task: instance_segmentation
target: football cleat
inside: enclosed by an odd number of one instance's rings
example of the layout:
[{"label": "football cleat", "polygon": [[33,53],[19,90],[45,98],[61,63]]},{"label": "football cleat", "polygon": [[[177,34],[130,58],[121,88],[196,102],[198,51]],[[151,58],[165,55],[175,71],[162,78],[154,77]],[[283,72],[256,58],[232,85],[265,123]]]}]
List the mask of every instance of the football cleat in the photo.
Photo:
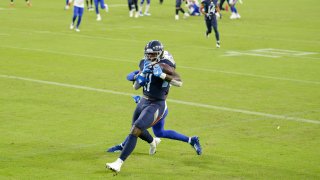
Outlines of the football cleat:
[{"label": "football cleat", "polygon": [[136,12],[135,14],[135,18],[138,18],[140,16],[139,12]]},{"label": "football cleat", "polygon": [[220,48],[220,44],[219,40],[216,44],[216,47],[219,48]]},{"label": "football cleat", "polygon": [[237,17],[236,13],[232,13],[230,17],[230,19],[236,19]]},{"label": "football cleat", "polygon": [[70,27],[71,31],[74,27],[73,23],[71,23]]},{"label": "football cleat", "polygon": [[106,163],[106,168],[107,168],[117,173],[120,172],[121,167],[123,163],[123,162],[122,160],[118,158],[115,162],[111,163]]},{"label": "football cleat", "polygon": [[175,20],[179,20],[179,15],[175,15]]},{"label": "football cleat", "polygon": [[80,29],[76,28],[75,30],[76,32],[80,32]]},{"label": "football cleat", "polygon": [[205,36],[207,38],[209,38],[209,35],[206,31]]},{"label": "football cleat", "polygon": [[154,155],[156,153],[156,149],[157,145],[161,142],[161,139],[159,138],[154,138],[153,142],[151,143],[150,144],[149,154],[152,155]]},{"label": "football cleat", "polygon": [[151,16],[151,14],[147,12],[145,12],[144,15],[147,16]]},{"label": "football cleat", "polygon": [[28,7],[31,7],[32,5],[30,1],[28,1],[26,2]]},{"label": "football cleat", "polygon": [[98,14],[97,17],[96,21],[97,19],[97,21],[101,21],[101,19],[102,19],[100,14]]},{"label": "football cleat", "polygon": [[107,152],[121,152],[123,150],[123,146],[120,144],[118,145],[116,145],[108,149]]},{"label": "football cleat", "polygon": [[193,145],[193,147],[196,151],[197,154],[200,155],[202,154],[202,149],[199,141],[199,137],[195,136],[194,136],[192,137],[191,138],[191,142],[190,143],[192,147]]},{"label": "football cleat", "polygon": [[129,12],[129,17],[133,17],[133,10],[132,10],[130,11]]}]

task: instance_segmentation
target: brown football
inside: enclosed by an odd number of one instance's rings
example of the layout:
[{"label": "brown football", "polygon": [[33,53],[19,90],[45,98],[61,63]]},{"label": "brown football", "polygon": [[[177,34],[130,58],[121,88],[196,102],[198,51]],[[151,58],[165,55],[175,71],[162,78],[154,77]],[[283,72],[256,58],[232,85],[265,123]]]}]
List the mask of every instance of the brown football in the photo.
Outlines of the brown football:
[{"label": "brown football", "polygon": [[161,68],[163,72],[169,75],[173,75],[174,71],[174,68],[169,65],[165,63],[158,63]]}]

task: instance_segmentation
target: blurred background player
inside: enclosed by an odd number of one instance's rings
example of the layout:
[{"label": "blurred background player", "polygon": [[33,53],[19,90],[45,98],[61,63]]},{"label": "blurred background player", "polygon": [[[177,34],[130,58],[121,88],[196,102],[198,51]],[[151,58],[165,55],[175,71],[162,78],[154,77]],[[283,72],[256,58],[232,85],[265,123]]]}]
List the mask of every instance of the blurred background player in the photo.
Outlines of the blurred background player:
[{"label": "blurred background player", "polygon": [[[74,24],[76,19],[78,19],[77,22],[76,26],[75,31],[80,32],[80,31],[79,27],[82,19],[82,17],[84,10],[84,0],[74,0],[74,7],[72,22],[70,26],[70,29],[74,29]],[[69,0],[69,6],[73,1],[73,0]]]},{"label": "blurred background player", "polygon": [[133,17],[134,13],[134,9],[136,13],[135,14],[135,18],[138,18],[139,16],[138,0],[128,0],[129,13],[129,17]]},{"label": "blurred background player", "polygon": [[69,4],[69,0],[66,0],[65,10],[68,10],[70,8]]},{"label": "blurred background player", "polygon": [[223,3],[224,5],[225,0],[220,0],[219,7],[219,9],[224,11],[225,10],[227,9],[223,8]]},{"label": "blurred background player", "polygon": [[[28,7],[31,7],[32,5],[30,1],[29,0],[25,0],[26,3]],[[10,2],[10,6],[13,7],[14,5],[14,0],[11,0]]]},{"label": "blurred background player", "polygon": [[86,3],[88,11],[93,11],[94,10],[93,5],[93,0],[86,0]]},{"label": "blurred background player", "polygon": [[99,6],[100,4],[100,8],[106,11],[107,13],[108,11],[108,6],[109,5],[105,4],[104,0],[94,0],[95,7],[95,11],[97,16],[97,19],[95,20],[100,21],[102,20],[99,10]]},{"label": "blurred background player", "polygon": [[207,39],[212,31],[212,26],[213,28],[215,33],[216,43],[216,47],[219,48],[220,48],[220,40],[217,21],[217,16],[221,17],[219,13],[218,0],[202,0],[200,9],[202,13],[203,15],[204,13],[204,17],[207,29],[206,34],[205,32]]},{"label": "blurred background player", "polygon": [[[147,2],[146,6],[145,7],[144,15],[148,16],[152,15],[149,13],[150,3],[151,0],[146,0]],[[143,16],[142,10],[143,6],[145,0],[141,0],[140,5],[139,15],[142,16]]]},{"label": "blurred background player", "polygon": [[187,2],[186,6],[188,7],[189,13],[191,16],[197,16],[201,15],[200,10],[200,8],[198,0],[187,0]]},{"label": "blurred background player", "polygon": [[[228,3],[229,1],[230,11],[231,9],[231,14],[230,19],[240,19],[241,17],[237,10],[235,6],[237,5],[235,4],[239,1],[237,0],[229,0]],[[238,2],[242,3],[242,1],[240,1]]]},{"label": "blurred background player", "polygon": [[185,1],[183,0],[176,0],[176,5],[175,16],[175,20],[179,20],[179,12],[182,12],[184,14],[184,18],[186,18],[190,16],[187,12],[186,13],[182,7],[181,8],[182,1]]}]

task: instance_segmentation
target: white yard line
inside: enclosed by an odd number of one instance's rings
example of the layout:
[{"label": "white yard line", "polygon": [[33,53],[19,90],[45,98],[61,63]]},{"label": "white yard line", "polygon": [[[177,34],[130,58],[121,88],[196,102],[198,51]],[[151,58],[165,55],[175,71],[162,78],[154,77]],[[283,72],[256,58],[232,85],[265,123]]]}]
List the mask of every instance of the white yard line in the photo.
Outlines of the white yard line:
[{"label": "white yard line", "polygon": [[[282,49],[269,48],[267,49],[255,49],[243,51],[225,51],[227,52],[223,55],[221,56],[239,56],[243,55],[256,56],[267,57],[271,58],[290,57],[298,57],[300,58],[302,56],[319,54],[315,52],[298,51]],[[316,59],[320,59],[320,58],[316,58],[312,57],[311,58]],[[309,58],[311,57],[302,57],[305,58]]]},{"label": "white yard line", "polygon": [[[314,81],[302,80],[287,78],[276,77],[270,76],[251,74],[247,73],[243,73],[227,71],[218,70],[212,69],[202,68],[183,66],[179,66],[179,68],[196,70],[200,71],[204,71],[217,73],[230,74],[234,75],[251,77],[258,78],[271,79],[285,81],[289,81],[299,83],[311,84],[315,84],[320,85],[320,82]],[[63,55],[73,56],[84,57],[99,59],[101,59],[111,61],[117,61],[133,63],[137,63],[138,62],[119,58],[120,57],[115,58],[111,58],[99,56],[85,55],[84,55],[77,53],[72,53],[56,51],[41,49],[28,48],[24,48],[12,46],[0,46],[0,48],[7,48],[24,50],[28,51],[32,51],[48,53]]]},{"label": "white yard line", "polygon": [[[193,102],[183,101],[181,100],[167,99],[168,102],[171,102],[190,106],[199,107],[218,110],[231,112],[235,113],[239,113],[258,116],[275,119],[280,119],[284,120],[301,122],[305,123],[320,124],[320,120],[314,120],[295,117],[291,117],[282,115],[278,115],[260,112],[246,110],[230,108],[227,107],[217,106],[212,105]],[[13,79],[20,80],[38,83],[58,86],[71,88],[87,90],[91,91],[102,92],[112,94],[128,96],[132,96],[133,94],[111,90],[94,88],[85,86],[75,85],[63,83],[49,81],[33,79],[24,77],[22,77],[7,75],[0,74],[0,78]]]}]

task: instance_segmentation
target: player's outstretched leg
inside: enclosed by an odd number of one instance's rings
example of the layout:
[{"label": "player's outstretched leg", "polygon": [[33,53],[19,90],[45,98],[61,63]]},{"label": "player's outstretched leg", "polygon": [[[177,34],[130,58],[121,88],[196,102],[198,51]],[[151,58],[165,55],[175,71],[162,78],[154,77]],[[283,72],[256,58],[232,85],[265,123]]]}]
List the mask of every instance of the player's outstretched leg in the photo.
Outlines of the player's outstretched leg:
[{"label": "player's outstretched leg", "polygon": [[202,153],[202,149],[199,141],[199,137],[198,136],[194,136],[190,138],[190,141],[191,147],[192,145],[198,155],[201,155]]},{"label": "player's outstretched leg", "polygon": [[107,152],[120,152],[124,149],[123,148],[122,144],[117,144],[119,145],[116,145],[108,149]]}]

